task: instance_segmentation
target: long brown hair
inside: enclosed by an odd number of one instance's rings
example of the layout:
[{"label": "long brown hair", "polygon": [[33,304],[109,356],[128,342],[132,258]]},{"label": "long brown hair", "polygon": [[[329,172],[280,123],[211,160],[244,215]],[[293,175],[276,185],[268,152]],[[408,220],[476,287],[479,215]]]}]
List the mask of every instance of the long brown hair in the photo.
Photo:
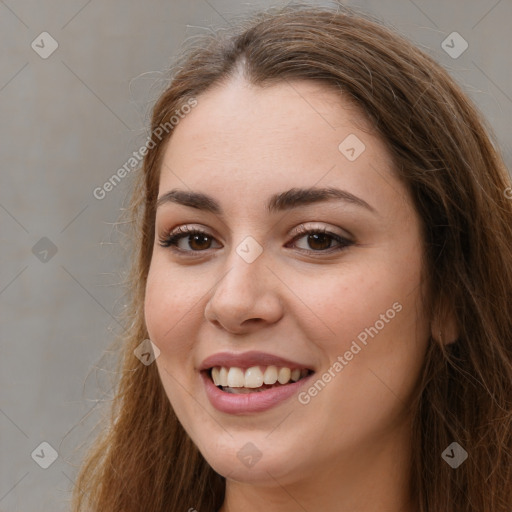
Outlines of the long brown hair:
[{"label": "long brown hair", "polygon": [[[120,351],[119,376],[108,424],[85,460],[75,484],[73,511],[106,512],[172,512],[194,508],[201,512],[216,512],[224,500],[225,480],[209,466],[180,424],[161,385],[155,364],[145,366],[132,353],[148,335],[143,318],[144,293],[154,239],[155,207],[162,156],[172,129],[162,137],[159,130],[189,100],[200,101],[201,92],[226,81],[241,70],[248,81],[259,86],[304,79],[320,82],[356,102],[384,140],[394,160],[396,173],[409,189],[422,222],[425,251],[424,258],[430,293],[426,307],[430,320],[446,318],[447,311],[452,311],[458,327],[458,339],[446,346],[434,332],[429,342],[414,413],[411,491],[420,512],[510,512],[512,499],[512,201],[507,196],[512,183],[501,157],[492,141],[496,138],[476,108],[439,64],[379,21],[346,8],[323,8],[299,4],[260,12],[226,31],[219,31],[186,49],[176,64],[171,82],[153,107],[151,143],[134,187],[128,217],[135,243],[129,305],[125,315],[131,325],[118,342]],[[442,453],[455,440],[468,452],[468,459],[455,470],[443,460]]]}]

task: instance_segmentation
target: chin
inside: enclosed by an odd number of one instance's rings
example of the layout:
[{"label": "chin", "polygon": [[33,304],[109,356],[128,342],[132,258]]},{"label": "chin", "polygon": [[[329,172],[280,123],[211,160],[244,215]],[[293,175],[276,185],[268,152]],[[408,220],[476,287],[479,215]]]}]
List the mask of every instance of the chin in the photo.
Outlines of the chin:
[{"label": "chin", "polygon": [[[276,477],[279,481],[280,473],[283,469],[283,460],[279,460],[266,461],[260,460],[250,467],[240,463],[237,458],[229,458],[225,456],[220,456],[207,461],[214,470],[226,479],[233,480],[238,482],[263,485],[266,484],[276,485]],[[290,470],[287,467],[287,472]]]},{"label": "chin", "polygon": [[222,443],[200,447],[201,453],[211,467],[218,473],[224,477],[232,480],[254,484],[265,484],[276,485],[276,481],[290,476],[291,469],[290,462],[295,459],[286,451],[296,452],[296,450],[287,450],[279,449],[279,445],[274,445],[264,438],[269,434],[265,433],[259,440],[251,441],[251,435],[246,435],[229,437],[225,436]]}]

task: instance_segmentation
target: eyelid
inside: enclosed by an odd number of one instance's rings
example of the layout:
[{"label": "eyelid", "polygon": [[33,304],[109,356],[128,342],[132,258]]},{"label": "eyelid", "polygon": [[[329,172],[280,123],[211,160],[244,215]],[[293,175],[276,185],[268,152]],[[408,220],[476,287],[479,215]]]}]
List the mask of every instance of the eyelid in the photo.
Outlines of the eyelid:
[{"label": "eyelid", "polygon": [[[211,233],[211,230],[205,228],[201,226],[191,225],[186,224],[184,225],[180,225],[174,228],[169,229],[165,229],[159,237],[161,242],[168,240],[173,237],[176,237],[182,235],[181,238],[183,238],[187,235],[192,235],[196,233],[200,233],[213,239],[217,240],[217,236]],[[198,251],[185,251],[188,252],[200,252]]]},{"label": "eyelid", "polygon": [[[310,233],[308,232],[316,230],[341,237],[348,240],[353,241],[353,235],[348,231],[344,229],[345,233],[336,233],[333,228],[327,227],[324,225],[314,223],[315,221],[302,223],[289,232],[287,236],[293,236]],[[167,238],[179,234],[192,234],[197,231],[199,231],[213,238],[218,238],[215,234],[211,233],[211,230],[200,225],[190,224],[186,224],[184,225],[180,225],[174,228],[164,230],[160,238]]]},{"label": "eyelid", "polygon": [[335,228],[327,227],[321,224],[314,224],[314,220],[310,223],[302,223],[293,230],[294,236],[298,234],[306,234],[311,231],[320,231],[340,237],[348,240],[353,241],[354,238],[352,234],[344,229],[345,233],[339,233],[334,230],[339,228]]},{"label": "eyelid", "polygon": [[[292,239],[287,243],[286,247],[290,244],[307,235],[320,233],[325,234],[339,245],[323,250],[318,250],[297,248],[294,250],[312,255],[322,256],[342,251],[357,243],[351,234],[347,236],[337,233],[333,230],[324,226],[305,223],[302,223],[288,234]],[[201,250],[188,250],[180,249],[176,243],[189,236],[197,234],[217,240],[216,236],[212,235],[209,229],[192,225],[181,225],[177,227],[163,232],[163,235],[159,235],[160,246],[169,249],[179,256],[197,258],[209,253],[212,248]]]},{"label": "eyelid", "polygon": [[[325,230],[343,238],[354,238],[352,234],[344,228],[344,233],[338,233],[333,231],[339,228],[327,227],[318,221],[311,221],[309,222],[303,222],[288,232],[288,236],[294,236],[294,233],[297,234],[314,230]],[[200,224],[181,224],[174,228],[161,230],[164,236],[168,236],[172,234],[199,231],[203,231],[212,237],[217,238],[210,228],[206,228]]]}]

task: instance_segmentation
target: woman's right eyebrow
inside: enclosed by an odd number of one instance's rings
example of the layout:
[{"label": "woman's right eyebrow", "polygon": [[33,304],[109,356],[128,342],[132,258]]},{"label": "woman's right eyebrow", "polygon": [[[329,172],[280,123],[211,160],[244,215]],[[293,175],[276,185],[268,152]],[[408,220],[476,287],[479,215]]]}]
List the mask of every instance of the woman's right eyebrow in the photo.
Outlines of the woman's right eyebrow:
[{"label": "woman's right eyebrow", "polygon": [[[309,188],[293,188],[283,192],[272,195],[267,203],[266,207],[269,213],[275,213],[301,207],[320,202],[336,200],[343,201],[364,208],[377,215],[377,210],[361,198],[345,190],[333,187],[317,188],[319,187],[313,187]],[[159,197],[156,204],[157,208],[168,203],[174,203],[213,213],[223,217],[223,210],[218,201],[214,198],[204,193],[177,189],[172,189]]]}]

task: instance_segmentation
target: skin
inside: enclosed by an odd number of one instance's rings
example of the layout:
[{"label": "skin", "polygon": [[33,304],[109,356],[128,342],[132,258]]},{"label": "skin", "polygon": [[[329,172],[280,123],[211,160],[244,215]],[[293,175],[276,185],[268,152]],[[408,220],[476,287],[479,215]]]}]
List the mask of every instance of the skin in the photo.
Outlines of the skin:
[{"label": "skin", "polygon": [[[422,245],[420,221],[405,187],[396,179],[388,150],[353,106],[325,87],[305,80],[263,88],[253,87],[238,77],[199,96],[197,105],[175,128],[164,156],[158,196],[174,188],[204,192],[214,197],[226,212],[223,217],[171,202],[157,208],[155,245],[147,283],[145,313],[148,333],[161,352],[156,362],[165,391],[182,425],[213,469],[227,478],[226,499],[220,511],[346,511],[413,512],[407,484],[410,473],[410,401],[424,358],[431,325],[423,315],[421,267]],[[210,404],[197,368],[206,357],[221,351],[243,352],[255,349],[306,363],[321,377],[364,329],[374,325],[397,301],[403,308],[362,348],[306,406],[295,396],[265,412],[237,415],[219,412]],[[263,206],[271,195],[294,187],[331,186],[344,189],[368,202],[377,213],[336,199],[270,215]],[[211,238],[194,243],[186,234],[179,242],[182,256],[158,244],[168,231],[185,225],[207,231]],[[297,226],[304,223],[308,229],[322,227],[355,242],[337,253],[338,242],[308,243],[307,234],[294,241]],[[263,253],[250,265],[236,253],[237,246],[250,234],[263,247]],[[355,134],[367,147],[355,161],[349,161],[337,147],[349,134]],[[263,454],[256,464],[247,468],[236,454],[249,441]]]}]

